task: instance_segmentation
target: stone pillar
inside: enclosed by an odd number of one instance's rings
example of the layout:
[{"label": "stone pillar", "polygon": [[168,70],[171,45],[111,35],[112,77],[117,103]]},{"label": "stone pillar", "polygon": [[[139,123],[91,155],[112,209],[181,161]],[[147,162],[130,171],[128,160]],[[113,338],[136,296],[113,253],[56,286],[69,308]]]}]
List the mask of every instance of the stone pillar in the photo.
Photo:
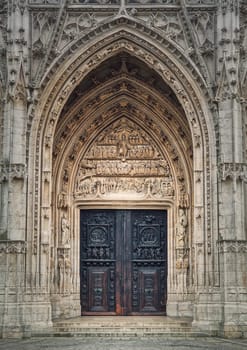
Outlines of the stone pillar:
[{"label": "stone pillar", "polygon": [[[26,254],[27,241],[32,240],[28,236],[26,221],[29,216],[27,212],[27,169],[28,165],[27,154],[27,137],[28,109],[31,101],[28,86],[29,56],[29,15],[26,1],[8,1],[6,7],[6,46],[6,64],[7,64],[3,118],[3,132],[0,181],[1,185],[1,195],[0,230],[1,287],[0,292],[0,326],[2,337],[31,335],[31,328],[42,324],[44,328],[50,325],[51,313],[49,303],[45,305],[44,300],[32,302],[35,298],[30,287],[31,279],[26,274],[29,268],[30,260]],[[36,311],[32,312],[35,303]]]},{"label": "stone pillar", "polygon": [[244,178],[246,178],[246,160],[244,157],[244,118],[241,103],[242,97],[240,93],[239,69],[240,65],[240,39],[239,35],[240,29],[240,6],[238,1],[231,1],[227,2],[222,0],[219,8],[218,19],[219,57],[218,70],[219,74],[218,89],[216,98],[218,105],[220,142],[219,149],[218,179],[219,187],[219,235],[218,239],[220,268],[220,285],[222,292],[223,299],[222,332],[224,336],[241,336],[247,332],[247,293],[246,266],[247,262],[246,211],[246,202],[244,187]]},{"label": "stone pillar", "polygon": [[23,301],[23,291],[25,282],[23,276],[24,278],[25,267],[26,245],[24,241],[19,240],[13,241],[0,241],[0,314],[0,337],[18,337],[23,334],[28,334],[29,330],[22,322],[23,312],[25,308]]}]

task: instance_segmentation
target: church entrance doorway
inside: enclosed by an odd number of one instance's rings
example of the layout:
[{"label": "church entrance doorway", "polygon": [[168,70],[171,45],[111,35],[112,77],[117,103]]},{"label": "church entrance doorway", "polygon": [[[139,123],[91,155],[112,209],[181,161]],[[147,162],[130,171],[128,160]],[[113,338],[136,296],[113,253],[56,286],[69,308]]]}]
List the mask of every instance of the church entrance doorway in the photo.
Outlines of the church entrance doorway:
[{"label": "church entrance doorway", "polygon": [[93,210],[80,210],[80,259],[81,305],[82,315],[160,315],[165,314],[166,308],[167,280],[167,211],[163,210]]}]

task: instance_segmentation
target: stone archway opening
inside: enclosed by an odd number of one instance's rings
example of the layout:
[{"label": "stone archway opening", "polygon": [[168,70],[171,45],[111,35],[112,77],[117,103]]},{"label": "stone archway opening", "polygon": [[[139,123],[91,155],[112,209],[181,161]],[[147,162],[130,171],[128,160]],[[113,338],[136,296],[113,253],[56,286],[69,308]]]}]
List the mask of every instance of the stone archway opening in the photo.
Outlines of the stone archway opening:
[{"label": "stone archway opening", "polygon": [[[186,315],[191,314],[191,298],[193,286],[193,261],[191,247],[193,233],[192,212],[193,189],[192,178],[193,159],[191,133],[184,111],[174,93],[158,74],[143,62],[124,51],[107,60],[86,76],[70,95],[61,113],[55,131],[53,147],[53,220],[54,224],[53,251],[54,265],[59,267],[52,272],[53,316],[58,317],[65,314],[75,300],[80,301],[81,284],[80,277],[80,232],[79,221],[80,209],[106,209],[113,208],[166,209],[168,213],[168,234],[167,309],[171,311],[180,308],[184,310]],[[95,260],[100,260],[101,247],[91,246],[91,252],[95,252]],[[151,260],[153,249],[149,246],[146,259]]]}]

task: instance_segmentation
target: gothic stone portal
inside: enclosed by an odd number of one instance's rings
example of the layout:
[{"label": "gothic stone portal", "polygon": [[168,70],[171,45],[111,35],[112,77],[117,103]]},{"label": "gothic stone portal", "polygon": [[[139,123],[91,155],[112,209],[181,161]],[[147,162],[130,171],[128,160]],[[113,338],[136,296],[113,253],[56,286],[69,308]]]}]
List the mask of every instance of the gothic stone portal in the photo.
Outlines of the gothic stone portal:
[{"label": "gothic stone portal", "polygon": [[[69,293],[76,281],[77,300],[81,302],[82,314],[164,314],[180,292],[180,301],[188,296],[187,289],[192,271],[190,267],[191,257],[189,246],[191,229],[191,195],[192,191],[191,174],[193,158],[192,143],[189,127],[178,100],[167,85],[141,62],[125,54],[108,59],[102,66],[103,73],[96,70],[88,75],[87,81],[109,76],[106,90],[101,83],[94,86],[86,96],[75,103],[78,96],[83,96],[86,88],[83,82],[76,89],[76,93],[70,97],[56,127],[53,150],[54,170],[54,203],[57,202],[57,210],[54,212],[60,233],[57,238],[59,256],[65,256],[68,272],[71,264],[72,275],[67,280],[59,279],[59,292],[69,298]],[[140,245],[130,238],[134,234],[133,221],[138,210],[145,209],[142,215],[151,216],[145,211],[152,209],[158,216],[158,210],[166,209],[170,224],[169,234],[170,262],[166,263],[166,244],[157,247]],[[90,217],[86,210],[94,210],[107,209],[106,212],[100,212],[96,224],[94,216]],[[93,230],[93,237],[87,237],[91,230],[84,227],[97,224],[103,227]],[[79,264],[77,258],[78,254],[79,235],[81,235],[81,259]],[[145,83],[155,81],[157,85],[156,92]],[[121,251],[116,242],[124,240],[124,244]],[[133,211],[111,212],[112,209],[125,210],[136,209]],[[79,230],[79,215],[81,210],[83,219]],[[167,275],[172,283],[166,288]],[[135,77],[129,72],[136,71]],[[138,218],[145,223],[144,217]],[[100,238],[105,235],[102,243]],[[62,269],[65,262],[61,261]]]},{"label": "gothic stone portal", "polygon": [[166,309],[167,269],[167,212],[158,210],[81,210],[81,243],[80,264],[81,286],[81,303],[83,315],[99,314],[130,315],[136,314],[149,315],[164,314]]}]

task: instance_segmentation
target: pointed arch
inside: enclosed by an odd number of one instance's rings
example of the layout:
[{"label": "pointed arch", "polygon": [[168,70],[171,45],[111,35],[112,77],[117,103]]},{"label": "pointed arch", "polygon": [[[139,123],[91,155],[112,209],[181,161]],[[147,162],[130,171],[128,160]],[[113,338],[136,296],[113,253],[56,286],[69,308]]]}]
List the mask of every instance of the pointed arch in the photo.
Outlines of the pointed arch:
[{"label": "pointed arch", "polygon": [[[41,85],[41,95],[37,97],[38,102],[34,109],[30,142],[34,147],[29,150],[30,156],[29,172],[34,180],[28,184],[34,193],[34,198],[29,204],[30,211],[34,204],[33,221],[29,231],[34,233],[31,239],[34,251],[41,251],[43,243],[53,240],[53,258],[60,255],[54,249],[68,249],[59,247],[59,232],[61,228],[61,218],[58,213],[69,213],[67,219],[72,219],[73,223],[70,227],[78,239],[79,227],[75,225],[78,215],[74,210],[68,211],[68,199],[72,209],[77,208],[73,202],[73,182],[76,178],[76,172],[82,155],[75,158],[76,165],[72,165],[73,153],[77,154],[75,139],[83,154],[83,141],[86,146],[92,141],[77,130],[81,129],[90,131],[90,127],[98,130],[95,135],[99,132],[98,125],[101,121],[100,117],[101,105],[104,105],[107,113],[115,106],[122,116],[128,115],[124,105],[127,99],[130,103],[134,120],[145,128],[149,128],[148,133],[158,140],[161,148],[171,147],[171,153],[174,152],[174,161],[169,163],[178,177],[179,166],[175,169],[177,156],[181,156],[182,167],[189,184],[187,188],[191,193],[190,202],[177,197],[176,201],[163,201],[170,211],[170,222],[171,236],[169,245],[173,252],[170,257],[169,287],[171,310],[174,310],[173,303],[179,303],[175,296],[178,280],[176,276],[180,273],[187,274],[188,264],[176,265],[176,259],[181,259],[180,251],[176,249],[175,238],[179,207],[183,208],[189,216],[190,235],[188,241],[190,252],[191,275],[193,283],[190,287],[193,292],[196,284],[202,282],[197,276],[196,267],[193,263],[196,254],[198,243],[204,252],[204,268],[206,274],[207,265],[213,262],[210,256],[216,242],[211,233],[213,229],[213,204],[217,194],[215,190],[215,173],[216,149],[212,115],[207,106],[209,96],[205,81],[193,63],[169,39],[161,38],[158,33],[129,18],[121,17],[103,24],[96,31],[81,37],[68,48],[55,62],[44,78]],[[104,94],[103,88],[99,87],[95,96],[91,95],[91,101],[85,90],[82,99],[84,103],[88,103],[87,112],[80,111],[81,104],[71,107],[71,114],[66,112],[66,106],[76,88],[89,77],[91,73],[100,68],[108,60],[120,54],[124,54],[135,58],[150,71],[154,72],[173,94],[176,98],[178,108],[173,107],[174,120],[180,121],[180,135],[173,127],[170,131],[165,119],[165,114],[161,115],[139,96],[134,96],[133,92],[127,91],[107,96],[101,101],[97,100]],[[70,173],[66,170],[65,161],[71,168],[72,179],[69,193],[60,187],[63,177],[67,178]],[[76,257],[79,251],[78,242],[73,244],[73,258],[74,274],[78,276],[78,261]],[[193,163],[188,160],[189,150],[182,140],[182,129],[190,140],[193,157]],[[52,154],[58,141],[63,139],[62,151],[58,155],[60,162],[54,161]],[[153,116],[149,119],[138,120],[137,114],[138,106]],[[70,140],[63,132],[62,127],[73,120],[77,122],[70,130]],[[40,269],[43,262],[42,257],[33,264],[34,269]],[[158,101],[162,100],[161,94],[151,91],[151,96]],[[78,277],[75,277],[74,293],[78,293]],[[113,113],[109,118],[113,121],[118,117]],[[172,104],[164,99],[163,106]],[[62,256],[67,256],[68,252],[63,251]],[[62,121],[62,115],[69,116]],[[112,123],[105,122],[105,128]],[[171,135],[173,142],[169,147]],[[181,296],[185,292],[181,289]],[[186,299],[186,303],[192,302]]]}]

